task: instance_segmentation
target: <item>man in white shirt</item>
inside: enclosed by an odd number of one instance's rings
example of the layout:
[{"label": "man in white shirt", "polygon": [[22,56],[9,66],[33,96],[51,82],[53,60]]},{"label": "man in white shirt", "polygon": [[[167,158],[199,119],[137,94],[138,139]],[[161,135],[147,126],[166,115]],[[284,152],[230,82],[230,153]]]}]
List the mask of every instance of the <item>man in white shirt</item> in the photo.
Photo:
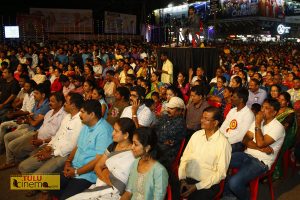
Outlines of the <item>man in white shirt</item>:
[{"label": "man in white shirt", "polygon": [[64,105],[64,109],[68,114],[64,117],[58,130],[55,135],[47,145],[42,146],[35,151],[32,156],[28,158],[19,164],[19,171],[22,173],[33,173],[31,172],[40,173],[50,173],[56,171],[64,166],[65,161],[70,153],[76,145],[79,134],[82,127],[82,123],[79,114],[80,114],[80,110],[84,101],[82,95],[75,93],[71,93],[66,97],[66,101]]},{"label": "man in white shirt", "polygon": [[246,102],[248,101],[249,91],[245,88],[237,88],[234,92],[231,99],[232,99],[232,104],[236,106],[236,107],[231,109],[227,115],[225,120],[220,128],[220,132],[223,133],[228,140],[232,147],[232,152],[242,151],[244,150],[244,146],[242,143],[242,141],[251,124],[253,123],[254,119],[254,115],[252,111],[246,106]]},{"label": "man in white shirt", "polygon": [[168,59],[167,55],[168,54],[164,52],[162,53],[161,54],[161,59],[163,62],[162,70],[161,71],[157,70],[162,73],[161,76],[161,82],[171,84],[173,83],[173,66],[172,62]]},{"label": "man in white shirt", "polygon": [[101,59],[98,57],[96,57],[94,61],[93,69],[94,73],[95,80],[96,79],[98,79],[102,77],[103,67],[101,64]]},{"label": "man in white shirt", "polygon": [[239,171],[228,180],[228,186],[225,192],[226,196],[235,195],[239,199],[250,199],[250,194],[247,188],[248,183],[252,180],[268,171],[274,163],[275,160],[281,148],[285,136],[285,132],[284,128],[280,122],[275,118],[280,108],[280,105],[278,101],[273,99],[267,99],[263,102],[261,110],[256,116],[255,120],[246,134],[243,141],[247,148],[244,152],[239,152],[233,153],[230,163],[230,168],[237,168]]},{"label": "man in white shirt", "polygon": [[155,116],[154,115],[148,107],[143,103],[145,95],[145,89],[140,86],[136,86],[131,89],[130,94],[130,100],[131,106],[126,107],[123,111],[120,118],[124,118],[126,117],[132,119],[135,123],[136,127],[148,127],[153,124],[155,120]]},{"label": "man in white shirt", "polygon": [[229,166],[231,155],[231,147],[226,137],[218,130],[222,119],[222,115],[219,109],[214,107],[209,107],[204,110],[201,120],[201,128],[203,129],[194,133],[188,143],[182,156],[178,172],[180,183],[181,181],[180,192],[182,197],[194,200],[203,199],[213,199],[219,190],[219,184],[221,180],[225,179],[227,170]]},{"label": "man in white shirt", "polygon": [[59,92],[55,92],[50,95],[49,102],[49,106],[52,110],[48,111],[44,117],[44,120],[42,125],[37,131],[33,132],[29,132],[23,135],[17,139],[15,147],[12,151],[15,156],[19,158],[24,158],[30,155],[30,153],[36,149],[40,146],[50,141],[52,137],[54,137],[57,131],[61,124],[61,122],[65,115],[65,112],[63,107],[65,100],[63,94]]}]

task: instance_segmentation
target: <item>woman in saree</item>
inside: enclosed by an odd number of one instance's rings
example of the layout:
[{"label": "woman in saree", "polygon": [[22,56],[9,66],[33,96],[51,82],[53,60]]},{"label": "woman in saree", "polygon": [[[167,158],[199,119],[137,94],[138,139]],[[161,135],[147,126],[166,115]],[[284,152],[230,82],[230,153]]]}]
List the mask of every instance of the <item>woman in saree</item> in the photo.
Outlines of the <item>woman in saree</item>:
[{"label": "woman in saree", "polygon": [[126,187],[129,174],[131,166],[135,159],[134,155],[131,150],[132,146],[132,142],[133,134],[135,130],[135,124],[131,119],[127,118],[121,118],[114,124],[113,139],[113,143],[109,146],[105,152],[99,159],[95,167],[94,171],[98,177],[96,184],[94,184],[88,189],[83,192],[68,198],[70,200],[94,200],[98,199],[105,200],[115,200],[120,199],[121,195],[123,194]]},{"label": "woman in saree", "polygon": [[280,109],[276,117],[276,119],[280,122],[281,122],[285,129],[285,137],[281,150],[273,175],[274,180],[278,179],[282,176],[283,172],[282,166],[283,162],[283,156],[286,151],[288,149],[293,147],[295,140],[297,129],[297,123],[295,111],[291,108],[289,107],[291,98],[290,94],[286,92],[283,92],[279,94],[278,100],[280,104]]}]

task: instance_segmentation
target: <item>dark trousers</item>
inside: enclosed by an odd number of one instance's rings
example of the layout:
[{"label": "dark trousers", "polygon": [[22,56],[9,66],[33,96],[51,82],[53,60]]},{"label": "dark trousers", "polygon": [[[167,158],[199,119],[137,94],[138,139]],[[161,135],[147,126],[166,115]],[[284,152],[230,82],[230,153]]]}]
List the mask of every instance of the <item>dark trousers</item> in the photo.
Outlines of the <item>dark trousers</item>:
[{"label": "dark trousers", "polygon": [[72,178],[66,178],[61,172],[60,179],[60,191],[53,192],[53,194],[61,200],[64,200],[68,198],[84,191],[84,190],[89,188],[92,184],[92,183],[84,179]]},{"label": "dark trousers", "polygon": [[[208,189],[205,189],[197,190],[194,192],[189,196],[188,195],[188,200],[213,200],[219,191],[220,189],[219,184],[216,184],[212,186]],[[195,184],[199,182],[199,181],[189,178],[186,179],[186,180],[188,184]]]},{"label": "dark trousers", "polygon": [[241,142],[237,142],[239,143],[231,144],[232,149],[232,153],[239,152],[243,152],[245,148],[245,145]]}]

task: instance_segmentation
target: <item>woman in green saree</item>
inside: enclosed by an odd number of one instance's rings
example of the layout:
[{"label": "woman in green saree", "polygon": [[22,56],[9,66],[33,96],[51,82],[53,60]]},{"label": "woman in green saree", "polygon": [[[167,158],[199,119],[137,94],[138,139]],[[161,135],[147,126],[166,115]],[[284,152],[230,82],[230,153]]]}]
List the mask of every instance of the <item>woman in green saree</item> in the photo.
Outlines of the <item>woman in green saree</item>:
[{"label": "woman in green saree", "polygon": [[280,109],[276,117],[276,119],[280,122],[281,122],[285,129],[285,138],[282,147],[275,170],[273,174],[273,179],[275,180],[281,178],[281,177],[283,173],[283,156],[286,151],[290,148],[292,148],[295,142],[295,138],[297,130],[297,123],[295,111],[291,108],[289,107],[291,98],[290,94],[286,92],[283,92],[279,94],[278,100],[280,104]]}]

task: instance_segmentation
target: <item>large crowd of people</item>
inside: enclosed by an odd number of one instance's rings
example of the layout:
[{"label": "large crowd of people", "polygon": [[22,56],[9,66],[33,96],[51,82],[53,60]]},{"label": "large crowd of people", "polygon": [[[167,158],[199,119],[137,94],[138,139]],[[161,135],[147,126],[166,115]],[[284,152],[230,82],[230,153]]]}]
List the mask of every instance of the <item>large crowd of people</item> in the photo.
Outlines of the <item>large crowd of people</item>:
[{"label": "large crowd of people", "polygon": [[[59,199],[144,199],[148,200],[165,198],[168,184],[171,188],[173,199],[214,199],[220,189],[220,181],[225,180],[223,199],[250,199],[250,194],[247,188],[250,181],[264,174],[274,166],[273,180],[280,179],[283,175],[283,156],[286,151],[292,152],[289,159],[300,163],[300,143],[297,126],[300,116],[300,48],[297,44],[241,43],[229,43],[207,44],[219,48],[219,66],[211,66],[215,73],[215,77],[207,77],[204,67],[194,65],[187,71],[175,70],[172,61],[165,52],[157,53],[160,45],[137,43],[114,43],[53,41],[42,45],[32,43],[12,45],[0,44],[0,152],[5,154],[5,163],[0,166],[2,171],[16,166],[20,173],[60,173],[60,190],[51,192],[34,190],[27,192],[27,196],[39,195],[38,199],[46,199],[53,196]],[[232,174],[232,169],[238,168],[237,172]],[[158,66],[160,58],[162,65]]]}]

